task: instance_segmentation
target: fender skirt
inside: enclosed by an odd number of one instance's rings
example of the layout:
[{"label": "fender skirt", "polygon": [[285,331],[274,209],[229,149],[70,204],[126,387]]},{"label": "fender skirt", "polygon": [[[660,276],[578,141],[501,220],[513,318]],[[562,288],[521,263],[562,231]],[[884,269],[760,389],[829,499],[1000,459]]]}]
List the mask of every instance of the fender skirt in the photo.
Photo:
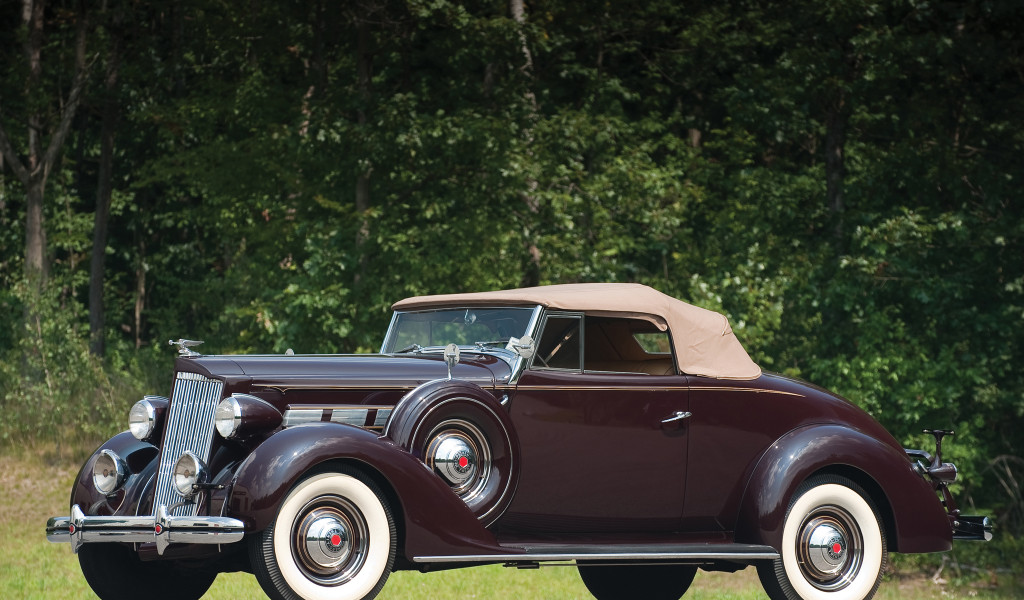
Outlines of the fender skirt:
[{"label": "fender skirt", "polygon": [[852,429],[836,425],[816,425],[797,429],[788,433],[771,445],[756,466],[745,490],[736,528],[735,541],[743,543],[761,543],[780,549],[785,516],[792,498],[800,484],[815,473],[827,471],[845,475],[857,482],[872,496],[887,530],[890,550],[907,553],[948,551],[952,545],[952,534],[947,516],[931,485],[915,471],[905,454],[882,442]]},{"label": "fender skirt", "polygon": [[340,461],[356,466],[394,492],[400,506],[392,506],[403,526],[399,539],[404,539],[405,557],[460,555],[501,552],[508,553],[508,549],[500,547],[492,533],[483,527],[465,505],[438,476],[433,473],[420,461],[386,437],[349,425],[324,422],[296,426],[276,433],[255,449],[239,467],[233,480],[227,514],[244,521],[247,532],[262,531],[273,521],[280,505],[293,486],[310,470],[327,461]]}]

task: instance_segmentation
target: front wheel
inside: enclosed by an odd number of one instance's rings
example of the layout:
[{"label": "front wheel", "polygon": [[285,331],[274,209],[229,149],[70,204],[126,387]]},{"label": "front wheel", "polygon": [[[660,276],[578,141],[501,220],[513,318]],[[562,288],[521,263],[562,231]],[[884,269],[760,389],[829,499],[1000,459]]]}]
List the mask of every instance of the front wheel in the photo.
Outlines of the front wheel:
[{"label": "front wheel", "polygon": [[376,596],[384,585],[394,565],[397,544],[396,527],[387,499],[374,483],[355,471],[318,473],[300,481],[284,500],[273,523],[263,532],[252,537],[249,550],[254,573],[266,594],[276,600],[368,600]]},{"label": "front wheel", "polygon": [[759,577],[766,592],[772,600],[867,600],[877,592],[887,560],[886,532],[870,499],[857,484],[846,478],[837,476],[819,476],[810,479],[801,486],[794,498],[785,517],[780,558],[758,566]]},{"label": "front wheel", "polygon": [[593,564],[578,566],[578,570],[586,587],[597,600],[632,600],[638,598],[649,600],[678,600],[683,596],[695,577],[697,567],[686,565],[629,565],[613,566]]},{"label": "front wheel", "polygon": [[131,600],[143,597],[154,600],[196,600],[202,597],[213,583],[217,573],[203,570],[185,568],[173,561],[141,561],[136,553],[128,547],[117,543],[94,543],[83,545],[78,552],[78,556],[83,575],[97,596],[103,600]]}]

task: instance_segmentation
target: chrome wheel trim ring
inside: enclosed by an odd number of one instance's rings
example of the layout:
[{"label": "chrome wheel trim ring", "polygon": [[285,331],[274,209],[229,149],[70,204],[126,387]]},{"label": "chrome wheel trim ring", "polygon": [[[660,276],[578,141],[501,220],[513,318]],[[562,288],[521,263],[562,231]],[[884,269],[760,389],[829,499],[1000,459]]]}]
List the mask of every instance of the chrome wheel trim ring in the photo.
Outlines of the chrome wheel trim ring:
[{"label": "chrome wheel trim ring", "polygon": [[[452,487],[453,491],[468,505],[472,506],[487,488],[491,478],[492,457],[490,447],[485,435],[476,425],[464,419],[455,418],[441,422],[427,435],[428,442],[424,454],[426,464]],[[464,455],[470,463],[458,469],[458,476],[450,477],[447,472],[452,465],[447,464],[447,458],[457,459]],[[439,462],[437,453],[445,450],[444,445],[464,450],[452,452],[450,457],[444,455]]]},{"label": "chrome wheel trim ring", "polygon": [[346,583],[358,574],[366,561],[369,538],[366,521],[359,509],[346,499],[338,496],[321,496],[307,503],[296,517],[292,530],[292,550],[297,564],[306,577],[320,585],[335,586]]},{"label": "chrome wheel trim ring", "polygon": [[808,583],[820,590],[828,592],[838,591],[846,587],[857,577],[863,561],[864,545],[860,530],[852,516],[842,508],[830,505],[820,507],[811,512],[802,522],[796,542],[796,552],[801,571]]}]

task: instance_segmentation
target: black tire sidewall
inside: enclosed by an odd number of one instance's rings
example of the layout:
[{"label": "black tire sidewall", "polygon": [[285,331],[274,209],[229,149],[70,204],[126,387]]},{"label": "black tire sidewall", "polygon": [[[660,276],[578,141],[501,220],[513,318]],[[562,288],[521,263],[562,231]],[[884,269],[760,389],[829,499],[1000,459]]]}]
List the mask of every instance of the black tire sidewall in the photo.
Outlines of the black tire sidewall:
[{"label": "black tire sidewall", "polygon": [[597,600],[632,600],[640,598],[647,600],[677,600],[683,596],[692,582],[698,567],[686,565],[632,565],[612,566],[593,564],[580,564],[577,568],[585,586]]},{"label": "black tire sidewall", "polygon": [[218,573],[204,570],[183,568],[171,560],[142,561],[130,547],[115,543],[93,543],[83,545],[78,551],[78,558],[85,579],[97,596],[103,600],[135,600],[141,596],[154,600],[197,600],[203,596],[215,580]]}]

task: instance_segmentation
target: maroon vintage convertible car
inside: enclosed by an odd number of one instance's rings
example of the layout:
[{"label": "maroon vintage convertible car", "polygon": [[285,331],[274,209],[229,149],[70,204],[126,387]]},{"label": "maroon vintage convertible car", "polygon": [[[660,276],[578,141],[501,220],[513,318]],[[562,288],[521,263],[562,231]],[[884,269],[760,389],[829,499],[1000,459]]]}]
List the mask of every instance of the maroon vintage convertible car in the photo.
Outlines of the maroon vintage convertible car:
[{"label": "maroon vintage convertible car", "polygon": [[130,410],[129,429],[103,444],[83,467],[72,490],[70,516],[49,519],[48,539],[72,544],[88,582],[101,598],[199,598],[221,571],[254,572],[268,596],[278,599],[352,599],[374,597],[394,569],[432,570],[492,563],[529,568],[543,563],[575,565],[596,598],[680,598],[699,569],[732,571],[755,564],[767,594],[775,599],[859,599],[873,596],[890,553],[948,551],[953,538],[989,539],[988,519],[960,515],[947,488],[957,470],[941,460],[941,431],[936,431],[936,453],[905,449],[875,421],[854,405],[820,388],[760,370],[736,339],[725,317],[635,284],[575,284],[505,291],[411,298],[398,302],[380,354],[348,356],[200,356],[182,339],[170,397],[147,396]]}]

